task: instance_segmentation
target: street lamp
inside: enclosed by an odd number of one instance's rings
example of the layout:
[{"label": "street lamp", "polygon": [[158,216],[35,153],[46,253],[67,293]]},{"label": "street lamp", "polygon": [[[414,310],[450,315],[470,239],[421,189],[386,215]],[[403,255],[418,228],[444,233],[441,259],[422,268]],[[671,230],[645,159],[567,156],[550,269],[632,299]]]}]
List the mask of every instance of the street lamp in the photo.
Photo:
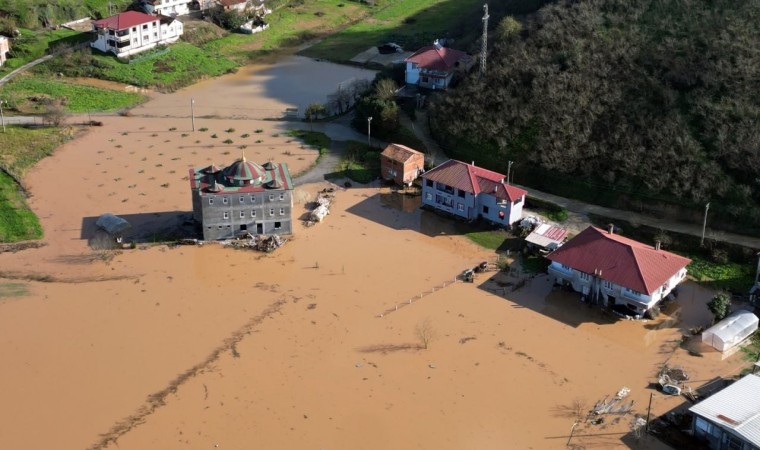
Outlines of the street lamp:
[{"label": "street lamp", "polygon": [[506,180],[506,184],[510,184],[510,176],[511,168],[513,164],[513,161],[508,161],[508,168]]},{"label": "street lamp", "polygon": [[705,233],[706,229],[707,216],[710,205],[709,201],[705,206],[705,210],[703,223],[701,241],[701,246],[704,246]]},{"label": "street lamp", "polygon": [[374,117],[370,116],[367,118],[368,128],[368,146],[371,147],[371,122],[373,118]]},{"label": "street lamp", "polygon": [[4,120],[3,109],[2,110],[3,103],[7,103],[6,104],[8,103],[0,99],[0,121],[2,124],[2,129],[4,134],[6,131],[6,129]]}]

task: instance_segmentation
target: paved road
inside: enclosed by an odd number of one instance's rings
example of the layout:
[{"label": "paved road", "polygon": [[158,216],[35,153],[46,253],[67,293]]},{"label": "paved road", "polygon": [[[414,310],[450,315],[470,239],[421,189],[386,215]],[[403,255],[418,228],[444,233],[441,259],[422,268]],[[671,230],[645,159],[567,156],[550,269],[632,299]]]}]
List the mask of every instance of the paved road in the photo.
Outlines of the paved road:
[{"label": "paved road", "polygon": [[14,70],[5,76],[0,79],[0,88],[14,77],[20,73],[32,67],[50,59],[55,55],[47,55],[42,57],[28,63]]}]

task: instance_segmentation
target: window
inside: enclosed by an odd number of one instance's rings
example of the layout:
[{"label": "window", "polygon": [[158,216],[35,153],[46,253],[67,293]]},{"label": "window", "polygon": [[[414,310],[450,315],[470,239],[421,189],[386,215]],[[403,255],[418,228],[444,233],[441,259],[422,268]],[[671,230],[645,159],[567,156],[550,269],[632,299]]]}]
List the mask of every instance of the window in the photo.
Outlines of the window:
[{"label": "window", "polygon": [[148,24],[144,24],[142,27],[143,30],[147,30],[148,28]]},{"label": "window", "polygon": [[143,41],[147,42],[148,40],[149,42],[149,35],[143,35]]},{"label": "window", "polygon": [[154,38],[157,38],[158,37],[158,33],[156,32],[154,32]]},{"label": "window", "polygon": [[274,216],[275,212],[275,211],[272,207],[269,211],[269,215],[272,216]]},{"label": "window", "polygon": [[482,209],[483,214],[488,214],[489,212],[489,207],[487,206],[483,206]]},{"label": "window", "polygon": [[432,201],[432,193],[427,193],[426,196],[426,200],[431,201]]},{"label": "window", "polygon": [[132,27],[132,32],[137,32],[137,27]]},{"label": "window", "polygon": [[612,289],[612,283],[610,281],[606,281],[606,279],[603,283],[604,288],[608,289]]},{"label": "window", "polygon": [[251,202],[254,203],[255,203],[256,199],[255,195],[251,195],[250,198]]},{"label": "window", "polygon": [[223,212],[223,219],[229,219],[229,213],[227,212]]},{"label": "window", "polygon": [[137,44],[138,43],[138,39],[136,38],[133,39],[133,44]]},{"label": "window", "polygon": [[239,198],[239,203],[242,204],[244,203],[244,196],[241,195]]},{"label": "window", "polygon": [[245,216],[245,215],[244,211],[240,211],[240,218],[244,218]]},{"label": "window", "polygon": [[254,210],[252,210],[250,214],[252,218],[255,218],[256,216],[256,211]]},{"label": "window", "polygon": [[523,198],[524,197],[520,197],[513,203],[515,206],[518,205],[522,202]]},{"label": "window", "polygon": [[281,222],[275,222],[274,227],[276,229],[281,229],[282,227],[282,226]]},{"label": "window", "polygon": [[465,191],[464,191],[460,189],[459,191],[458,189],[458,196],[461,198],[465,198]]},{"label": "window", "polygon": [[280,193],[282,194],[279,194],[279,200],[284,200],[285,196],[284,193]]},{"label": "window", "polygon": [[441,183],[437,183],[437,189],[439,190],[453,195],[454,193],[454,188],[445,184]]},{"label": "window", "polygon": [[269,200],[272,201],[274,200],[274,194],[269,194]]},{"label": "window", "polygon": [[432,180],[428,179],[426,179],[425,182],[426,182],[426,186],[429,187],[433,187],[433,185],[434,185]]},{"label": "window", "polygon": [[457,206],[458,211],[462,211],[462,213],[465,209],[463,204],[462,203],[458,203]]},{"label": "window", "polygon": [[429,80],[428,77],[421,77],[420,80],[423,83],[428,83]]},{"label": "window", "polygon": [[214,203],[214,199],[213,197],[209,197],[208,202],[209,205],[213,205]]},{"label": "window", "polygon": [[586,281],[588,281],[590,279],[590,275],[586,273],[582,272],[581,271],[580,276],[581,280]]},{"label": "window", "polygon": [[228,202],[228,198],[225,196],[223,196],[222,199],[223,204],[227,204]]},{"label": "window", "polygon": [[280,215],[284,215],[285,214],[285,210],[284,208],[280,208],[280,212],[279,213]]}]

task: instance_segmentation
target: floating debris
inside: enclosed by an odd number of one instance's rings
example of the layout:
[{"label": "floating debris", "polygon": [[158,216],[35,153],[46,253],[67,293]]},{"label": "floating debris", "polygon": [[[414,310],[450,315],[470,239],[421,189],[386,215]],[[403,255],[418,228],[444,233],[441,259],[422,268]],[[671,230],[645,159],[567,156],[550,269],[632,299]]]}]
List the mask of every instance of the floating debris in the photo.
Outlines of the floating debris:
[{"label": "floating debris", "polygon": [[311,226],[323,220],[329,213],[329,209],[335,197],[334,194],[334,188],[326,188],[319,192],[314,203],[317,206],[310,212],[309,217],[304,223],[305,226]]},{"label": "floating debris", "polygon": [[222,241],[221,244],[227,246],[238,248],[252,249],[264,252],[271,252],[285,244],[288,241],[278,235],[252,235],[249,233],[232,240]]}]

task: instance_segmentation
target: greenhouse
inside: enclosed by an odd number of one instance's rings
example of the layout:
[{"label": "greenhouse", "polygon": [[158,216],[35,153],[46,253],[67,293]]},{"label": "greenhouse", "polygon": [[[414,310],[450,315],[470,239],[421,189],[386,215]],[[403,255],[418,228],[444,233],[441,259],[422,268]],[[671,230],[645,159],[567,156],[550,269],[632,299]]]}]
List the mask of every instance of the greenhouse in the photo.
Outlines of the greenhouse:
[{"label": "greenhouse", "polygon": [[724,352],[736,346],[758,329],[758,324],[759,320],[757,316],[748,310],[741,309],[733,313],[702,333],[702,342],[711,346],[719,351]]}]

